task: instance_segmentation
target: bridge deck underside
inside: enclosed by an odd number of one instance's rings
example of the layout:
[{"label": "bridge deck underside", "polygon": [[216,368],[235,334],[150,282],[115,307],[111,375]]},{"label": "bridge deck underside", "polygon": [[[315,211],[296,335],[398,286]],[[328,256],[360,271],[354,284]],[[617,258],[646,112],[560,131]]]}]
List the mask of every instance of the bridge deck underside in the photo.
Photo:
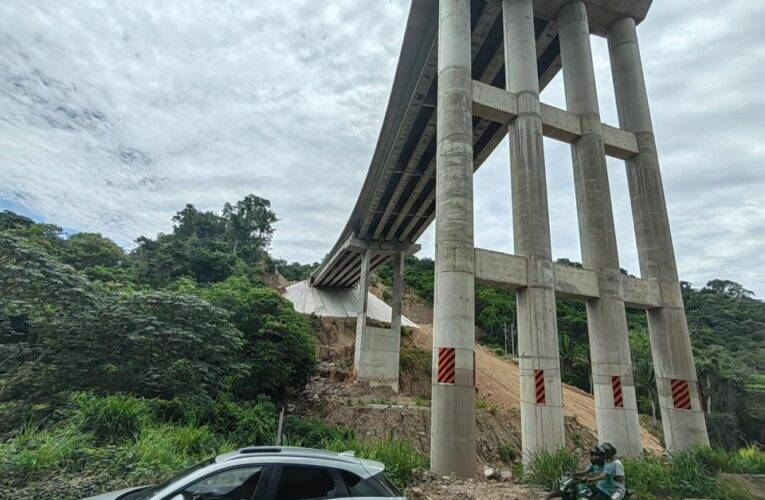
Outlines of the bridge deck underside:
[{"label": "bridge deck underside", "polygon": [[[336,245],[312,276],[313,286],[350,287],[357,283],[360,275],[360,256],[357,250],[344,247],[343,243],[351,236],[370,241],[414,243],[429,226],[435,215],[435,184],[437,61],[437,0],[413,0],[393,88],[381,132],[367,177],[353,212]],[[473,65],[473,79],[505,89],[505,70],[503,44],[503,23],[500,2],[473,0],[471,6]],[[540,88],[544,88],[561,68],[556,22],[535,18]],[[474,165],[477,170],[508,132],[506,125],[479,118],[473,118]],[[387,262],[390,255],[377,255],[371,262],[373,270]]]}]

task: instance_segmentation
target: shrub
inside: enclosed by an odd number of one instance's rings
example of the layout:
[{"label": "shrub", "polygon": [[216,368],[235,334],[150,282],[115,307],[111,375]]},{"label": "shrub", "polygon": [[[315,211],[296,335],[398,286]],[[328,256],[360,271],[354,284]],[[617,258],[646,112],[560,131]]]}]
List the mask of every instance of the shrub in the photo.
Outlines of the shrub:
[{"label": "shrub", "polygon": [[641,495],[651,494],[661,496],[666,496],[671,494],[674,486],[672,472],[667,466],[666,461],[662,458],[650,456],[634,459],[628,458],[622,459],[625,470],[625,475],[628,488],[636,490]]},{"label": "shrub", "polygon": [[237,402],[221,399],[205,405],[200,405],[191,413],[190,418],[192,422],[209,425],[216,432],[226,437],[238,446],[274,444],[278,422],[278,418],[275,406],[265,398],[252,402]]},{"label": "shrub", "polygon": [[532,457],[528,466],[525,470],[524,479],[529,482],[543,486],[549,489],[553,489],[560,477],[576,469],[578,464],[578,459],[571,451],[565,448],[562,448],[555,452],[541,452]]},{"label": "shrub", "polygon": [[353,437],[353,431],[349,429],[333,426],[328,424],[321,420],[314,418],[300,418],[293,416],[289,416],[285,418],[283,434],[284,434],[284,442],[298,443],[302,446],[313,447],[320,447],[326,442],[331,442],[348,440]]},{"label": "shrub", "polygon": [[234,386],[234,392],[240,399],[251,400],[262,394],[278,399],[286,397],[289,393],[302,390],[315,370],[315,346],[305,318],[296,312],[291,304],[277,292],[268,288],[257,286],[246,277],[232,277],[223,282],[214,284],[198,292],[208,301],[231,312],[231,321],[244,334],[246,342],[238,358],[245,366]]},{"label": "shrub", "polygon": [[498,455],[501,460],[506,463],[511,463],[515,461],[519,456],[519,452],[518,448],[515,444],[511,443],[502,443],[498,448]]},{"label": "shrub", "polygon": [[91,432],[99,442],[115,442],[123,439],[136,437],[147,419],[149,411],[145,401],[130,395],[118,394],[103,397],[83,394],[75,398],[79,408],[79,426],[85,432]]},{"label": "shrub", "polygon": [[169,400],[155,398],[146,401],[152,420],[159,423],[190,423],[189,413],[195,406],[194,400],[190,398],[179,398],[177,397]]},{"label": "shrub", "polygon": [[431,352],[409,347],[404,347],[400,349],[399,363],[400,367],[400,371],[404,372],[419,373],[425,374],[430,377],[432,366],[432,356]]},{"label": "shrub", "polygon": [[731,468],[748,474],[765,474],[765,452],[753,445],[737,450],[733,455],[731,459]]},{"label": "shrub", "polygon": [[717,487],[713,473],[704,464],[692,451],[684,453],[678,453],[671,456],[669,462],[675,490],[673,493],[685,497],[708,497],[717,495]]}]

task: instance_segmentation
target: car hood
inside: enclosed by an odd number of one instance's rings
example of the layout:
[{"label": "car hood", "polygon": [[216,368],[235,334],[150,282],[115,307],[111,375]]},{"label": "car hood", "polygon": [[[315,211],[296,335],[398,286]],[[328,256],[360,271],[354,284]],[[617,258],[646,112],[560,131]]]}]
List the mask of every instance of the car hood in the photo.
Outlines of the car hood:
[{"label": "car hood", "polygon": [[137,491],[145,488],[150,485],[145,485],[143,486],[133,487],[110,492],[104,493],[94,496],[81,499],[83,500],[116,500],[121,496],[127,493]]}]

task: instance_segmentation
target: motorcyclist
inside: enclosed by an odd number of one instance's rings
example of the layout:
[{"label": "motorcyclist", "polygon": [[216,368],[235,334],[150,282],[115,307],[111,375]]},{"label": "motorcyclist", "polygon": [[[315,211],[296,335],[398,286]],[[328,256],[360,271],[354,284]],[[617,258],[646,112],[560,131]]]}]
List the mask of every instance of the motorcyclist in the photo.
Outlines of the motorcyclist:
[{"label": "motorcyclist", "polygon": [[573,474],[576,477],[585,477],[589,475],[596,475],[602,472],[605,462],[605,450],[601,447],[597,445],[590,449],[590,464],[584,469]]},{"label": "motorcyclist", "polygon": [[[581,479],[590,476],[594,476],[602,472],[605,464],[605,452],[601,447],[597,445],[590,449],[590,463],[585,469],[571,474],[571,477]],[[566,498],[566,491],[569,486],[566,485],[566,478],[564,477],[559,485],[560,490],[549,494],[546,498],[548,499],[557,498]],[[573,494],[576,495],[576,490],[572,490]]]},{"label": "motorcyclist", "polygon": [[616,457],[617,451],[615,447],[609,443],[603,443],[600,447],[604,450],[605,463],[601,472],[586,477],[588,481],[597,482],[593,490],[595,494],[595,498],[600,498],[611,499],[614,494],[618,492],[625,494],[625,474],[623,464]]}]

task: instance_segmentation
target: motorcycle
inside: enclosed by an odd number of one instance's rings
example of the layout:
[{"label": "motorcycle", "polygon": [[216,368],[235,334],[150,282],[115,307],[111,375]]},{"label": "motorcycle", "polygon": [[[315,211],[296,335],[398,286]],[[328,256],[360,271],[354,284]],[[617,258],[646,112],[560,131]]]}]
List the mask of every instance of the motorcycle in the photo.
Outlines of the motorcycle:
[{"label": "motorcycle", "polygon": [[[558,483],[557,491],[546,498],[561,498],[564,500],[578,500],[595,498],[595,493],[591,487],[579,478],[574,476],[564,476],[556,482]],[[618,491],[611,496],[611,500],[626,500],[634,495],[634,491],[630,490]]]}]

